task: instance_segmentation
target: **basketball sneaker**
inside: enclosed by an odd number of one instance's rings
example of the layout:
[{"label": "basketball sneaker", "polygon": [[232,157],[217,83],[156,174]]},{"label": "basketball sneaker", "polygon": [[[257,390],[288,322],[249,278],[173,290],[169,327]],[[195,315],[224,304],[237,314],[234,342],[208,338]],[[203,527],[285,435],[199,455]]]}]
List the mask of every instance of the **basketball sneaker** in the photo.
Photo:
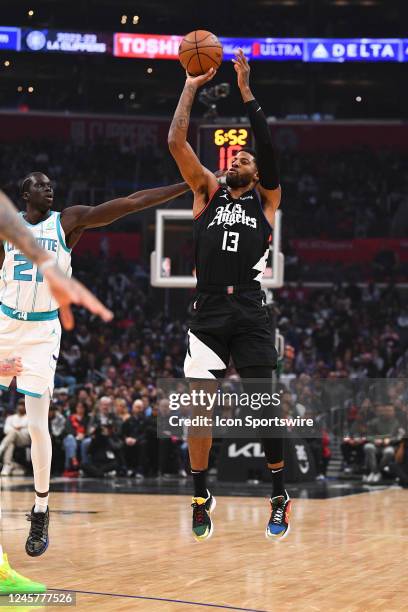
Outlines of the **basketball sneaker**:
[{"label": "basketball sneaker", "polygon": [[214,510],[216,506],[216,499],[212,496],[208,490],[207,491],[208,495],[206,499],[201,497],[193,497],[191,507],[193,508],[192,527],[193,535],[197,541],[203,541],[206,539],[210,538],[213,532],[213,524],[210,515]]},{"label": "basketball sneaker", "polygon": [[2,562],[0,566],[0,595],[13,594],[21,594],[42,593],[46,593],[46,587],[44,584],[32,581],[18,573],[10,567],[7,556],[4,552]]},{"label": "basketball sneaker", "polygon": [[286,537],[289,533],[290,529],[289,518],[291,507],[291,501],[287,492],[285,490],[285,496],[277,496],[270,499],[271,511],[270,519],[266,528],[265,535],[268,539],[275,540],[280,540]]},{"label": "basketball sneaker", "polygon": [[25,549],[27,554],[32,557],[36,557],[42,555],[48,547],[49,541],[48,533],[49,521],[49,508],[45,513],[41,512],[37,513],[34,512],[34,505],[30,513],[26,515],[27,519],[31,524],[29,535],[26,542]]}]

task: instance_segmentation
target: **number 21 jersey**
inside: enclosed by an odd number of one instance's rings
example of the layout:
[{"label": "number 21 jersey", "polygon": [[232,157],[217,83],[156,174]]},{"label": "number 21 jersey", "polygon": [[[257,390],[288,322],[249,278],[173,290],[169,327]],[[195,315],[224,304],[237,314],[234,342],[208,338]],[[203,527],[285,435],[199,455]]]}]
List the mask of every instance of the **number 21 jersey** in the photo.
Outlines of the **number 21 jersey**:
[{"label": "number 21 jersey", "polygon": [[[5,305],[14,309],[29,312],[45,312],[54,310],[58,308],[58,304],[52,296],[42,275],[35,264],[34,264],[10,242],[4,241],[5,256],[1,274],[3,286],[0,292],[0,301]],[[66,245],[64,232],[61,224],[59,212],[52,211],[45,220],[35,225],[29,224],[21,214],[22,221],[33,234],[39,245],[53,257],[65,275],[71,276],[71,251]]]}]

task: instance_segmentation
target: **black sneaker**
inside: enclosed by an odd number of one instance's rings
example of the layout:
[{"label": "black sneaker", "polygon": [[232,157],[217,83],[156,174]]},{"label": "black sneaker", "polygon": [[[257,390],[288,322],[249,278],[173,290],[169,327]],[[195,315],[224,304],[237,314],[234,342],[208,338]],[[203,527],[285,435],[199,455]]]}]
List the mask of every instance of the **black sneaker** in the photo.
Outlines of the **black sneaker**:
[{"label": "black sneaker", "polygon": [[289,533],[290,529],[289,518],[291,507],[291,501],[286,491],[285,492],[285,496],[277,496],[270,499],[271,509],[271,514],[265,533],[266,539],[276,540],[280,540],[286,537]]},{"label": "black sneaker", "polygon": [[32,557],[36,557],[42,555],[47,550],[49,542],[48,534],[49,518],[49,509],[44,513],[41,512],[37,513],[34,512],[34,505],[30,513],[26,514],[27,520],[31,523],[30,532],[26,542],[25,550],[28,555]]},{"label": "black sneaker", "polygon": [[197,541],[202,541],[211,537],[213,530],[213,525],[210,514],[216,507],[216,500],[207,490],[208,496],[207,498],[197,497],[193,497],[191,507],[193,508],[192,527],[193,535]]}]

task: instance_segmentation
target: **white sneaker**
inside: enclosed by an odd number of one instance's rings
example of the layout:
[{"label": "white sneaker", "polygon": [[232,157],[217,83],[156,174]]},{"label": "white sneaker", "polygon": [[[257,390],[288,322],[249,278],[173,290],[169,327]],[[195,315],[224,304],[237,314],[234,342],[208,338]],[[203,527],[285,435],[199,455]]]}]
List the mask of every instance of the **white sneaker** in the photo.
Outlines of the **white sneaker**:
[{"label": "white sneaker", "polygon": [[379,472],[377,472],[373,474],[372,483],[378,483],[381,479],[381,473]]},{"label": "white sneaker", "polygon": [[367,476],[367,478],[366,482],[368,483],[372,483],[375,476],[375,474],[376,473],[372,472]]}]

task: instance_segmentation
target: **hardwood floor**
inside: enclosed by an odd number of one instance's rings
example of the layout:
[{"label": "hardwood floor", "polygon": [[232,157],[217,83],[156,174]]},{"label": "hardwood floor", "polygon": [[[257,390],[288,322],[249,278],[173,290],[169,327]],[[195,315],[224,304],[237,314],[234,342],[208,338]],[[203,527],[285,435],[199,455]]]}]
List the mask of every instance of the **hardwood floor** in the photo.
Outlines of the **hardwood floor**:
[{"label": "hardwood floor", "polygon": [[268,502],[259,498],[218,497],[214,515],[215,529],[212,539],[205,543],[195,543],[190,534],[190,498],[185,496],[139,495],[76,493],[53,493],[51,500],[50,548],[41,558],[31,559],[23,552],[28,526],[24,514],[32,506],[32,493],[5,490],[2,494],[3,513],[1,542],[14,568],[29,577],[45,582],[50,589],[71,589],[77,591],[77,610],[180,612],[207,610],[245,610],[272,612],[336,611],[357,612],[381,610],[388,612],[408,610],[406,562],[408,554],[407,490],[393,489],[329,499],[296,499],[293,504],[291,535],[281,543],[271,543],[264,538],[264,530],[268,515]]}]

